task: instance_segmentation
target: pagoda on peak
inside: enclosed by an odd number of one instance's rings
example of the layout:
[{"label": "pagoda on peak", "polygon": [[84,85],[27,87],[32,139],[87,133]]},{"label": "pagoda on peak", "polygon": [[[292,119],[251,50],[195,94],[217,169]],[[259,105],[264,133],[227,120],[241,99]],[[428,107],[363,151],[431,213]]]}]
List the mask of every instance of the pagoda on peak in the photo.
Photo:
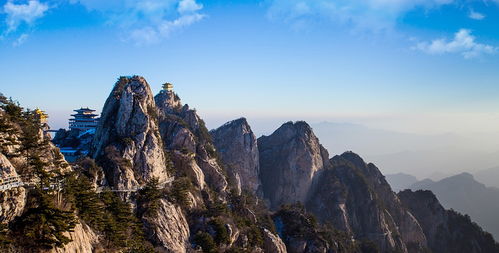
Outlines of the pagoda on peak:
[{"label": "pagoda on peak", "polygon": [[90,130],[95,130],[98,124],[99,120],[99,118],[95,118],[99,115],[98,114],[94,114],[95,110],[91,109],[87,108],[89,107],[83,108],[82,106],[82,108],[75,110],[73,110],[77,113],[75,114],[70,115],[74,118],[69,119],[69,128],[71,131],[75,130],[80,132],[84,132]]},{"label": "pagoda on peak", "polygon": [[38,108],[37,107],[34,111],[35,119],[41,124],[46,124],[47,122],[48,115],[42,110]]},{"label": "pagoda on peak", "polygon": [[167,82],[162,85],[163,89],[163,92],[172,92],[173,90],[173,84]]}]

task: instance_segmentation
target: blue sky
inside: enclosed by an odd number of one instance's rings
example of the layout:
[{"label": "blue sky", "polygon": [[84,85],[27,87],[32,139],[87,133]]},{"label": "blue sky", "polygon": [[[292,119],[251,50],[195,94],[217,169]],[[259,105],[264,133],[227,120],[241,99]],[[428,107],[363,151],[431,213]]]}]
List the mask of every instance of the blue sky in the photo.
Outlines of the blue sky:
[{"label": "blue sky", "polygon": [[303,119],[314,122],[325,121],[343,121],[399,131],[425,133],[458,132],[490,132],[499,130],[499,0],[272,0],[250,1],[156,0],[0,0],[0,73],[2,77],[0,92],[12,97],[31,108],[40,107],[50,114],[53,128],[66,127],[66,121],[72,109],[86,105],[100,110],[117,77],[121,75],[144,75],[156,94],[164,81],[172,82],[183,101],[198,109],[211,128],[240,115],[248,117],[260,132],[266,133],[283,121]]}]

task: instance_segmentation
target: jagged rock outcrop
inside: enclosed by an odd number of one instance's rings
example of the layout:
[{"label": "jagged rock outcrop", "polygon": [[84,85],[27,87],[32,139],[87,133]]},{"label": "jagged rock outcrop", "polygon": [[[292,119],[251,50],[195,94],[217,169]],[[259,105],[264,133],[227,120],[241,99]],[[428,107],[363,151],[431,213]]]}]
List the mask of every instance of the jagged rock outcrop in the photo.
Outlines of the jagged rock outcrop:
[{"label": "jagged rock outcrop", "polygon": [[190,233],[187,221],[181,209],[168,201],[161,199],[160,202],[160,208],[155,216],[143,218],[144,225],[147,229],[149,239],[169,252],[184,253],[189,247],[188,241]]},{"label": "jagged rock outcrop", "polygon": [[186,154],[176,150],[172,152],[172,159],[175,165],[176,169],[182,171],[192,181],[195,186],[199,187],[200,190],[203,190],[206,184],[205,181],[205,177],[203,172],[197,163],[194,157],[194,153],[190,153]]},{"label": "jagged rock outcrop", "polygon": [[385,178],[376,166],[371,163],[368,164],[364,162],[362,158],[353,152],[347,152],[342,155],[345,159],[354,163],[355,167],[361,170],[369,185],[374,191],[380,199],[397,226],[398,231],[404,243],[408,246],[410,251],[420,251],[424,249],[427,244],[425,235],[420,225],[414,216],[404,207],[396,194],[392,190]]},{"label": "jagged rock outcrop", "polygon": [[331,159],[331,166],[321,174],[316,186],[307,204],[308,209],[315,214],[323,222],[332,222],[334,226],[348,232],[358,239],[368,239],[378,244],[382,251],[419,252],[423,251],[427,245],[425,235],[417,220],[413,216],[401,203],[396,194],[392,192],[390,187],[374,164],[367,164],[356,154],[352,152],[346,152],[340,156],[336,156]]},{"label": "jagged rock outcrop", "polygon": [[[96,131],[93,148],[93,155],[96,160],[104,169],[110,186],[120,189],[133,189],[144,184],[153,178],[157,178],[160,185],[175,174],[170,175],[171,167],[171,157],[163,142],[159,119],[163,119],[162,114],[164,106],[157,108],[155,101],[149,86],[145,79],[138,76],[132,77],[123,77],[119,79],[104,106],[99,125]],[[185,252],[188,247],[189,231],[189,226],[181,208],[165,199],[166,196],[161,196],[158,209],[154,216],[144,216],[142,220],[149,240],[155,245],[169,252]],[[179,167],[183,167],[186,175],[193,178],[199,187],[204,187],[204,175],[193,161],[191,156],[181,153],[173,153],[174,161],[180,160]],[[175,142],[179,149],[188,148],[189,144],[182,142]]]},{"label": "jagged rock outcrop", "polygon": [[406,189],[398,194],[403,204],[407,206],[418,220],[422,227],[428,239],[429,248],[434,252],[450,253],[451,252],[470,252],[468,253],[488,252],[492,253],[499,252],[499,244],[495,242],[491,234],[484,231],[466,215],[462,215],[452,210],[445,210],[431,191],[427,191],[419,190],[415,192]]},{"label": "jagged rock outcrop", "polygon": [[134,188],[145,183],[153,177],[158,178],[160,182],[165,181],[168,177],[166,160],[157,122],[157,109],[149,86],[145,79],[138,76],[132,77],[121,77],[114,87],[103,108],[100,122],[95,135],[93,147],[93,158],[105,168],[108,181],[114,188],[125,189]]},{"label": "jagged rock outcrop", "polygon": [[[165,147],[172,152],[182,152],[185,156],[174,154],[173,162],[177,168],[183,168],[184,174],[196,175],[196,183],[202,187],[204,186],[202,180],[214,190],[224,196],[228,183],[223,171],[222,167],[217,159],[216,151],[210,135],[203,121],[197,114],[195,110],[190,109],[188,105],[182,105],[179,96],[172,91],[162,90],[155,98],[159,113],[159,121],[160,131]],[[203,175],[200,175],[198,168],[202,171]]]},{"label": "jagged rock outcrop", "polygon": [[[7,223],[13,220],[17,216],[21,214],[24,208],[26,200],[26,191],[24,187],[16,187],[9,189],[3,189],[0,193],[0,223]],[[10,162],[4,155],[0,153],[0,177],[3,179],[10,177],[19,177],[15,169]]]},{"label": "jagged rock outcrop", "polygon": [[[261,170],[260,174],[265,198],[269,199],[271,208],[275,209],[281,205],[298,202],[306,204],[307,209],[318,217],[322,223],[332,223],[334,227],[347,232],[352,237],[358,239],[365,239],[375,242],[382,251],[415,252],[420,252],[426,249],[427,245],[425,234],[417,221],[407,208],[403,207],[400,201],[376,166],[372,164],[367,164],[356,154],[347,152],[328,161],[328,152],[322,147],[309,126],[305,122],[289,123],[283,125],[270,136],[264,136],[258,139]],[[294,240],[293,247],[301,248]]]},{"label": "jagged rock outcrop", "polygon": [[210,132],[213,138],[214,143],[221,157],[222,162],[225,164],[230,178],[237,184],[239,191],[245,190],[254,194],[261,195],[261,186],[259,176],[259,155],[257,143],[257,139],[251,129],[251,128],[245,118],[241,118],[229,122],[218,128]]},{"label": "jagged rock outcrop", "polygon": [[306,212],[301,206],[291,205],[286,205],[273,215],[273,220],[279,237],[285,242],[287,252],[292,253],[339,252],[349,252],[354,253],[358,252],[358,248],[348,235],[348,234],[339,231],[335,231],[330,227],[319,224],[311,214]]},{"label": "jagged rock outcrop", "polygon": [[297,202],[305,203],[312,185],[313,181],[315,175],[327,166],[328,162],[328,152],[320,145],[319,141],[308,124],[300,121],[295,123],[291,122],[286,123],[269,136],[263,136],[258,138],[258,142],[260,162],[260,176],[264,197],[269,200],[271,209],[274,209],[283,204],[289,204]]},{"label": "jagged rock outcrop", "polygon": [[[21,215],[26,205],[27,193],[24,183],[28,183],[32,180],[36,181],[38,179],[33,170],[33,163],[43,164],[43,169],[47,172],[53,172],[61,174],[65,174],[71,171],[71,168],[57,148],[50,141],[50,136],[44,133],[43,128],[49,127],[45,124],[40,124],[32,114],[33,112],[22,114],[22,108],[12,102],[5,104],[0,101],[1,108],[0,109],[0,178],[4,184],[0,193],[0,222],[7,223],[11,221],[17,216]],[[3,109],[9,107],[9,113]]]},{"label": "jagged rock outcrop", "polygon": [[77,223],[75,227],[73,232],[67,233],[65,234],[72,240],[62,248],[56,248],[50,251],[52,252],[57,253],[79,253],[94,252],[96,244],[98,244],[99,239],[97,234],[88,226],[84,224]]},{"label": "jagged rock outcrop", "polygon": [[279,236],[273,234],[273,233],[266,229],[264,229],[264,241],[265,239],[264,246],[264,251],[266,252],[281,253],[287,253],[286,246],[282,240]]}]

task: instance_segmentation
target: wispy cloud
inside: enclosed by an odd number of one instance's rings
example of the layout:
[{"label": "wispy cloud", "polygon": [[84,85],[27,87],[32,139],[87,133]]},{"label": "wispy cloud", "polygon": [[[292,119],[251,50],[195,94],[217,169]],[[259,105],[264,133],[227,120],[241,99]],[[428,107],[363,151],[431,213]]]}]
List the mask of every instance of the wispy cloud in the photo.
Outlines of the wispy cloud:
[{"label": "wispy cloud", "polygon": [[38,0],[31,0],[24,4],[17,4],[10,0],[5,3],[3,7],[3,11],[6,15],[5,22],[7,25],[7,30],[3,32],[5,36],[6,35],[17,30],[22,24],[31,25],[37,20],[44,16],[49,7],[47,4],[39,2]]},{"label": "wispy cloud", "polygon": [[441,54],[450,54],[448,53],[460,54],[467,59],[474,58],[486,54],[493,54],[497,52],[498,48],[494,46],[480,43],[476,42],[476,38],[472,35],[470,30],[466,29],[460,29],[454,36],[453,40],[448,40],[444,38],[437,39],[430,42],[422,42],[417,44],[414,48],[423,52],[436,55]]},{"label": "wispy cloud", "polygon": [[470,18],[476,20],[483,20],[486,16],[484,14],[477,12],[473,11],[475,10],[470,10],[470,12],[468,16]]},{"label": "wispy cloud", "polygon": [[168,1],[162,0],[138,0],[134,1],[124,0],[69,0],[73,3],[78,3],[90,10],[99,12],[107,18],[109,25],[119,27],[123,33],[126,40],[130,40],[139,45],[152,44],[157,43],[170,36],[172,32],[176,31],[189,26],[205,18],[205,14],[199,13],[203,8],[202,4],[196,2],[196,0],[172,0]]},{"label": "wispy cloud", "polygon": [[182,14],[185,13],[189,13],[198,11],[202,9],[204,7],[200,4],[196,3],[196,1],[194,0],[182,0],[184,1],[180,1],[178,7],[178,12]]},{"label": "wispy cloud", "polygon": [[12,45],[15,47],[17,47],[25,43],[29,36],[29,34],[25,33],[22,34],[14,41]]},{"label": "wispy cloud", "polygon": [[292,25],[305,23],[318,18],[329,20],[342,24],[353,25],[354,27],[372,30],[383,30],[392,29],[398,19],[407,12],[417,7],[432,8],[447,4],[451,4],[455,0],[339,0],[335,1],[325,0],[267,0],[268,10],[268,18],[275,20],[281,20],[292,24]]}]

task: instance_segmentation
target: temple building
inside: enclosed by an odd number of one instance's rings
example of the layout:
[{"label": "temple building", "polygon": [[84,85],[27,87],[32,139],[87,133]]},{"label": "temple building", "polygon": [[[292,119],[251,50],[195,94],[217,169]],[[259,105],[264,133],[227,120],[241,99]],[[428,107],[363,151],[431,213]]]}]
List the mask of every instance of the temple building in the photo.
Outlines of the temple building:
[{"label": "temple building", "polygon": [[91,109],[87,108],[82,108],[75,110],[76,114],[72,114],[73,118],[69,119],[69,127],[70,131],[76,130],[76,131],[80,132],[84,132],[90,130],[95,130],[98,124],[99,120],[99,118],[95,118],[99,115],[93,113],[96,111]]},{"label": "temple building", "polygon": [[163,86],[163,91],[169,92],[173,91],[173,84],[166,82],[168,83],[164,83]]},{"label": "temple building", "polygon": [[35,119],[41,124],[47,124],[47,121],[48,115],[45,113],[46,112],[41,110],[38,108],[34,110]]},{"label": "temple building", "polygon": [[97,126],[99,121],[98,114],[95,114],[95,110],[81,107],[83,108],[75,110],[76,114],[70,115],[74,118],[69,119],[69,130],[59,129],[52,140],[55,145],[60,148],[60,151],[68,162],[75,162],[80,158],[86,156],[89,152]]}]

